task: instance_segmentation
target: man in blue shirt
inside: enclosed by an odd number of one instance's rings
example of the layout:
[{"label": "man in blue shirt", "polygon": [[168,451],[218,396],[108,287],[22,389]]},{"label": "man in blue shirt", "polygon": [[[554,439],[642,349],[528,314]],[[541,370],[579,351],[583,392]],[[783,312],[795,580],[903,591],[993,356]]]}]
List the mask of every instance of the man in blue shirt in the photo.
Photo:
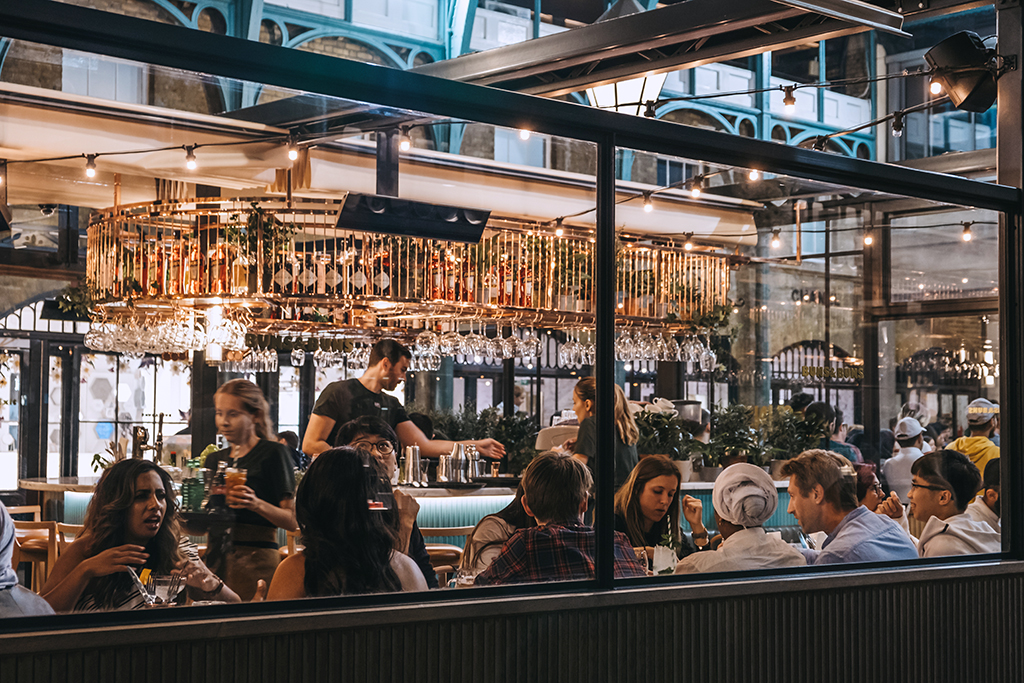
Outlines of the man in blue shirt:
[{"label": "man in blue shirt", "polygon": [[918,558],[917,550],[911,539],[896,522],[885,516],[877,514],[858,504],[856,493],[856,474],[847,459],[831,451],[812,449],[804,452],[784,464],[782,474],[791,478],[788,489],[790,500],[788,511],[796,517],[805,533],[825,532],[827,537],[820,550],[803,551],[810,564],[889,561]]}]

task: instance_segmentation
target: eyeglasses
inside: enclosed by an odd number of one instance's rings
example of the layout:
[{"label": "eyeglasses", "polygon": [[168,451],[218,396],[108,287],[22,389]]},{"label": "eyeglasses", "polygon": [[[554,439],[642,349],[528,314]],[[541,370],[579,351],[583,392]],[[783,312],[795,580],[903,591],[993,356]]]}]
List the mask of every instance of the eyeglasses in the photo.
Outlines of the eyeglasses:
[{"label": "eyeglasses", "polygon": [[884,493],[883,487],[882,487],[880,483],[876,482],[870,488],[878,494],[880,495]]},{"label": "eyeglasses", "polygon": [[927,485],[923,484],[911,483],[911,488],[924,489],[934,491],[944,491],[949,490],[945,487]]},{"label": "eyeglasses", "polygon": [[388,441],[373,442],[365,441],[359,441],[351,444],[351,447],[365,450],[372,453],[374,452],[381,456],[386,456],[394,453],[395,449],[392,443]]}]

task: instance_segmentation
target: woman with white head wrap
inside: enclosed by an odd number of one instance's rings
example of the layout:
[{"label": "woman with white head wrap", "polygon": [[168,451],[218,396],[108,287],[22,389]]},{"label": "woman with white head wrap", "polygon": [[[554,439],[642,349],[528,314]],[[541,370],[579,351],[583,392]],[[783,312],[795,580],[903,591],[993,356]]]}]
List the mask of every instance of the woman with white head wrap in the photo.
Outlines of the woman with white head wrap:
[{"label": "woman with white head wrap", "polygon": [[692,554],[678,563],[674,573],[722,572],[805,565],[806,561],[801,553],[777,537],[767,535],[762,526],[774,513],[778,505],[778,497],[774,481],[759,467],[741,463],[726,468],[715,482],[712,498],[715,519],[723,541],[717,551]]},{"label": "woman with white head wrap", "polygon": [[15,542],[15,531],[13,521],[6,507],[0,502],[0,618],[24,616],[33,616],[54,614],[53,610],[47,602],[34,593],[19,585],[17,576],[12,565]]}]

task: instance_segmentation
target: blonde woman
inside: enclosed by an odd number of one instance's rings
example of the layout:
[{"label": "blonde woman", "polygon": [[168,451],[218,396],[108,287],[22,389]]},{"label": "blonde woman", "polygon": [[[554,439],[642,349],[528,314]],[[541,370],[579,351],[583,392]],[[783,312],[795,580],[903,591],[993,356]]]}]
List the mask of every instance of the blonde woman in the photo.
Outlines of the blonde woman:
[{"label": "blonde woman", "polygon": [[[584,463],[593,471],[595,458],[597,453],[597,427],[594,417],[596,401],[596,383],[595,378],[589,377],[580,380],[576,385],[573,394],[573,408],[580,422],[579,430],[575,443],[567,442],[566,447],[572,450],[574,457]],[[615,433],[614,454],[615,468],[614,486],[617,491],[626,480],[638,462],[636,444],[639,438],[639,431],[628,407],[628,402],[622,389],[616,385],[614,413]]]}]

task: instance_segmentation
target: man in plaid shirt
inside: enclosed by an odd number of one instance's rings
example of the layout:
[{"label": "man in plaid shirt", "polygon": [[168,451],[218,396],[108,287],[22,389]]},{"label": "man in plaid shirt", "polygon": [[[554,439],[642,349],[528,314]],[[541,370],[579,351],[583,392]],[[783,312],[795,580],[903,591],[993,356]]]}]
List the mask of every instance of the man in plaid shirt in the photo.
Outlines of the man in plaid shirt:
[{"label": "man in plaid shirt", "polygon": [[[538,526],[518,530],[508,541],[492,564],[476,577],[476,585],[493,585],[513,583],[591,579],[595,578],[595,533],[593,528],[582,524],[582,516],[587,508],[588,494],[593,482],[587,467],[567,454],[547,452],[536,457],[525,471],[522,481],[524,492],[522,503],[527,513],[536,520]],[[616,578],[640,577],[646,575],[626,536],[615,531],[614,574]]]}]

